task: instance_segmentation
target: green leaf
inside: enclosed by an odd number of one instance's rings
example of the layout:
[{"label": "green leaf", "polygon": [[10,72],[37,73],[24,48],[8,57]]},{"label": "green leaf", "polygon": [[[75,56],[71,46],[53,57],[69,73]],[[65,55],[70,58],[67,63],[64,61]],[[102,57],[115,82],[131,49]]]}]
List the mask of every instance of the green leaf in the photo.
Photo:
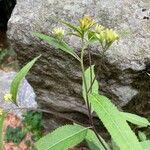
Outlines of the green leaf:
[{"label": "green leaf", "polygon": [[149,75],[150,77],[150,73],[146,73]]},{"label": "green leaf", "polygon": [[138,131],[138,136],[141,142],[142,141],[146,141],[147,139],[146,134],[144,132]]},{"label": "green leaf", "polygon": [[121,112],[122,116],[128,121],[132,123],[141,127],[146,127],[150,125],[150,122],[145,118],[134,114],[123,112]]},{"label": "green leaf", "polygon": [[80,29],[80,28],[77,27],[65,21],[61,20],[59,21],[64,24],[78,33],[80,37],[82,34],[82,33]]},{"label": "green leaf", "polygon": [[[143,150],[150,150],[150,140],[146,140],[148,141],[144,141],[140,142],[141,146],[142,146]],[[120,150],[117,145],[113,142],[112,141],[113,150]]]},{"label": "green leaf", "polygon": [[[86,141],[88,145],[89,150],[101,150],[93,141],[86,140]],[[101,149],[103,150],[105,149]]]},{"label": "green leaf", "polygon": [[10,91],[10,92],[12,95],[12,96],[14,103],[18,103],[16,102],[18,90],[21,83],[21,82],[27,74],[33,65],[40,56],[39,56],[35,58],[24,66],[16,75],[11,84]]},{"label": "green leaf", "polygon": [[[90,129],[88,129],[87,135],[85,139],[86,139],[87,142],[89,147],[91,150],[110,150],[109,146],[101,136],[99,134],[99,137],[103,143],[104,144],[101,143],[100,142],[94,132]],[[105,149],[105,148],[106,147],[108,149]],[[105,145],[105,147],[104,146],[102,145]]]},{"label": "green leaf", "polygon": [[116,144],[113,140],[111,140],[112,144],[112,146],[113,150],[120,150]]},{"label": "green leaf", "polygon": [[88,128],[86,128],[76,125],[65,125],[65,126],[58,128],[54,131],[53,132],[48,134],[35,143],[37,150],[67,150],[67,149],[72,147],[78,144],[83,141],[86,136]]},{"label": "green leaf", "polygon": [[97,39],[95,36],[95,32],[90,30],[88,32],[88,39],[90,42],[94,42],[98,40]]},{"label": "green leaf", "polygon": [[2,114],[0,117],[0,150],[3,150],[3,124],[5,116],[5,114]]},{"label": "green leaf", "polygon": [[80,59],[76,53],[75,52],[73,48],[72,48],[62,40],[59,40],[55,38],[54,37],[39,33],[33,33],[33,35],[47,42],[51,45],[57,49],[60,49],[76,58],[76,59],[80,61]]},{"label": "green leaf", "polygon": [[[94,65],[90,66],[92,67],[88,67],[88,69],[86,69],[85,73],[86,83],[88,91],[89,91],[90,87],[91,89],[91,93],[92,92],[99,94],[98,93],[99,86],[97,80],[95,80],[92,86],[92,88],[91,88],[91,84],[93,81],[95,77],[94,69]],[[82,90],[83,96],[86,102],[86,92],[84,80],[81,81],[83,81],[82,86]]]},{"label": "green leaf", "polygon": [[150,140],[145,141],[141,142],[140,142],[143,148],[143,150],[150,150]]},{"label": "green leaf", "polygon": [[116,143],[121,150],[134,150],[132,149],[138,150],[142,150],[142,148],[136,136],[133,131],[132,131],[124,118],[118,110],[111,102],[109,99],[104,96],[102,96],[94,93],[90,95],[89,99],[95,111],[100,119],[103,123],[106,128],[110,134],[115,143]]}]

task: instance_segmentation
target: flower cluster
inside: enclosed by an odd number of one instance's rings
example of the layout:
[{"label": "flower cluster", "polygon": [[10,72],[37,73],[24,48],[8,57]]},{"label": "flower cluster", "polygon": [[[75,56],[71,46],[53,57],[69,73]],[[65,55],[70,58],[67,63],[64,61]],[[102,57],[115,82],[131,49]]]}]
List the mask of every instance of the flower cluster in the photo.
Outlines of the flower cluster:
[{"label": "flower cluster", "polygon": [[85,30],[91,28],[95,23],[94,19],[93,21],[92,18],[88,16],[84,16],[83,18],[79,19],[80,26],[81,30]]},{"label": "flower cluster", "polygon": [[0,108],[0,116],[4,115],[3,114],[3,110],[4,109]]},{"label": "flower cluster", "polygon": [[7,101],[12,101],[12,94],[5,94],[4,96],[4,100]]},{"label": "flower cluster", "polygon": [[119,39],[119,36],[118,35],[114,30],[106,28],[107,29],[102,29],[101,31],[99,30],[101,32],[96,32],[96,34],[95,34],[97,39],[99,40],[102,45],[106,45],[110,46],[113,42]]},{"label": "flower cluster", "polygon": [[61,38],[64,36],[64,31],[62,27],[58,27],[60,28],[54,28],[52,32],[53,36]]},{"label": "flower cluster", "polygon": [[[79,19],[79,25],[75,26],[66,22],[62,21],[63,23],[73,30],[73,31],[68,34],[68,35],[72,35],[77,36],[83,39],[84,38],[89,40],[90,42],[94,40],[95,41],[99,41],[102,46],[107,49],[112,43],[119,39],[119,37],[117,33],[112,29],[106,28],[103,26],[96,23],[92,18],[88,16],[84,16],[83,18]],[[63,27],[57,27],[59,28],[54,28],[52,32],[53,36],[57,38],[58,39],[63,39],[65,31],[61,28]],[[93,29],[93,27],[95,24],[95,29]],[[88,35],[88,38],[85,37]]]}]

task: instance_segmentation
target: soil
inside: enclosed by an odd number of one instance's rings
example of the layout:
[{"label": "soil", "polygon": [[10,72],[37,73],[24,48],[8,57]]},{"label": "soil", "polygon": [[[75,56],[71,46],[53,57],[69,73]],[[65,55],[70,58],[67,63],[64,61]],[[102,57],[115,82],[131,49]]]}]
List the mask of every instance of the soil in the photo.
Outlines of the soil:
[{"label": "soil", "polygon": [[[28,133],[22,141],[17,145],[16,145],[12,142],[11,141],[7,143],[3,140],[3,150],[27,150],[30,148],[26,145],[26,141],[31,140],[31,138],[32,134],[30,133]],[[12,114],[7,114],[7,115],[4,120],[3,129],[3,137],[4,139],[5,132],[8,126],[10,126],[14,128],[19,127],[23,127],[23,124],[20,118],[19,119],[16,115]]]},{"label": "soil", "polygon": [[[31,148],[29,148],[27,144],[26,146],[26,141],[30,141],[28,140],[32,141],[31,136],[32,138],[32,134],[31,133],[27,133],[27,134],[23,140],[17,145],[15,145],[12,141],[8,142],[8,143],[3,140],[3,146],[3,150],[28,150]],[[18,127],[22,127],[23,129],[23,124],[20,118],[15,115],[15,114],[10,113],[8,114],[7,115],[4,120],[3,129],[3,138],[4,140],[4,137],[7,127],[10,126],[14,128]],[[86,147],[82,146],[79,146],[75,147],[67,150],[89,150]]]}]

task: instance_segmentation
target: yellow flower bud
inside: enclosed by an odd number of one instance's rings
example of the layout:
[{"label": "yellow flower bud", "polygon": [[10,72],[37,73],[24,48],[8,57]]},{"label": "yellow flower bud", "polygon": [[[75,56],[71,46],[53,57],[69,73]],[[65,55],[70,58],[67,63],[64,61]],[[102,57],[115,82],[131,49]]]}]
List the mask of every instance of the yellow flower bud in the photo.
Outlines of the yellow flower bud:
[{"label": "yellow flower bud", "polygon": [[101,43],[106,45],[107,44],[110,46],[114,41],[119,39],[119,37],[117,33],[111,29],[107,29],[109,28],[105,29],[104,28],[100,26],[96,26],[98,27],[94,30],[97,30],[97,33],[95,34],[98,39]]},{"label": "yellow flower bud", "polygon": [[96,36],[101,43],[102,41],[102,43],[106,41],[106,34],[105,30],[103,31],[99,32],[101,33],[96,33]]},{"label": "yellow flower bud", "polygon": [[101,33],[105,28],[104,26],[97,24],[95,28],[95,32],[97,33]]},{"label": "yellow flower bud", "polygon": [[64,35],[64,30],[60,27],[58,28],[54,28],[52,32],[53,35],[57,37],[63,37]]},{"label": "yellow flower bud", "polygon": [[4,99],[6,101],[12,101],[12,94],[5,94]]},{"label": "yellow flower bud", "polygon": [[115,41],[116,39],[117,41],[119,37],[117,33],[111,29],[106,29],[106,39],[107,43],[111,43]]},{"label": "yellow flower bud", "polygon": [[83,18],[79,19],[81,29],[87,29],[93,26],[95,22],[96,21],[92,20],[92,18],[88,16],[84,16]]},{"label": "yellow flower bud", "polygon": [[0,116],[3,115],[3,110],[4,109],[0,108]]}]

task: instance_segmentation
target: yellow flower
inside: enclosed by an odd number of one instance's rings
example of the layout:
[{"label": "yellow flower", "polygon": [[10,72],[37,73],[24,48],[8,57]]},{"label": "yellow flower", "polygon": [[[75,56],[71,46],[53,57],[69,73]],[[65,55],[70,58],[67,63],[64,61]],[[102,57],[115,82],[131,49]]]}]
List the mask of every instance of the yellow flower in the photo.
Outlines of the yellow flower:
[{"label": "yellow flower", "polygon": [[95,32],[97,33],[101,33],[105,28],[104,26],[97,24],[95,28]]},{"label": "yellow flower", "polygon": [[79,19],[81,29],[87,29],[91,27],[95,24],[95,22],[92,18],[88,16],[84,16],[83,18]]},{"label": "yellow flower", "polygon": [[64,30],[60,27],[58,28],[54,28],[52,32],[53,35],[57,37],[63,37],[64,35]]},{"label": "yellow flower", "polygon": [[0,116],[3,115],[3,110],[4,109],[0,108]]},{"label": "yellow flower", "polygon": [[103,42],[102,43],[106,41],[106,34],[105,30],[103,31],[102,31],[99,33],[94,34],[96,35],[96,37],[101,41],[99,42]]},{"label": "yellow flower", "polygon": [[[105,29],[101,27],[97,27],[98,32],[95,34],[99,41],[104,44],[108,44],[111,45],[114,41],[119,39],[119,36],[118,35],[114,30],[110,29],[106,28],[108,29]],[[101,30],[102,29],[104,30]]]},{"label": "yellow flower", "polygon": [[106,39],[107,43],[111,43],[114,42],[114,41],[119,39],[119,36],[118,35],[114,30],[110,29],[106,29]]},{"label": "yellow flower", "polygon": [[4,99],[6,101],[12,101],[12,94],[5,94]]}]

